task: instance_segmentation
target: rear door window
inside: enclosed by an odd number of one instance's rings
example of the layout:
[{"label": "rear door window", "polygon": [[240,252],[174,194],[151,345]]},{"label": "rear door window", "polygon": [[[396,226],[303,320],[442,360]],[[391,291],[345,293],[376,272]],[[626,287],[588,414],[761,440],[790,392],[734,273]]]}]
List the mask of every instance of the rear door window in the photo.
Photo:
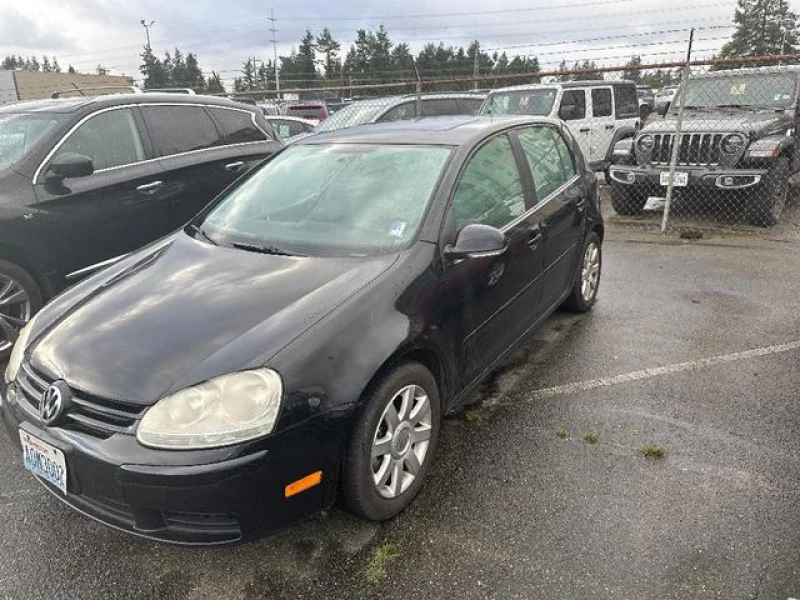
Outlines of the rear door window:
[{"label": "rear door window", "polygon": [[382,115],[378,120],[380,122],[385,122],[412,119],[416,117],[416,106],[415,102],[405,102],[392,108]]},{"label": "rear door window", "polygon": [[148,130],[156,148],[161,156],[166,156],[220,146],[225,144],[223,137],[210,117],[203,107],[197,106],[141,106]]},{"label": "rear door window", "polygon": [[592,100],[592,111],[594,117],[607,117],[611,116],[613,111],[612,102],[612,93],[610,88],[597,88],[591,90]]},{"label": "rear door window", "polygon": [[559,110],[559,118],[566,121],[584,119],[586,116],[586,99],[585,90],[568,90],[563,93]]},{"label": "rear door window", "polygon": [[224,138],[227,143],[241,143],[254,142],[268,140],[268,136],[255,125],[253,116],[250,112],[223,108],[208,108],[223,130]]},{"label": "rear door window", "polygon": [[459,114],[472,115],[477,115],[484,101],[483,98],[478,97],[476,98],[461,98],[457,100],[459,107]]},{"label": "rear door window", "polygon": [[145,159],[143,147],[136,122],[130,109],[115,109],[91,117],[78,127],[57,150],[54,157],[69,153],[81,154],[92,159],[95,171],[132,164]]},{"label": "rear door window", "polygon": [[422,117],[439,116],[445,116],[458,114],[458,108],[455,99],[422,99]]}]

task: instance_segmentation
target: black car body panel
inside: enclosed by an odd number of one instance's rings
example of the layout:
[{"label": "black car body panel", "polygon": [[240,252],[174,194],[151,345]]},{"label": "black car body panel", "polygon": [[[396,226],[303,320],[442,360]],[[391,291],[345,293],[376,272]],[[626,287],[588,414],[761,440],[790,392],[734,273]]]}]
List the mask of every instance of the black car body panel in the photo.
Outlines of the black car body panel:
[{"label": "black car body panel", "polygon": [[[559,306],[572,290],[582,246],[589,232],[604,233],[595,180],[571,135],[561,134],[575,158],[575,175],[537,204],[533,178],[516,135],[533,124],[563,133],[564,125],[549,119],[479,119],[457,118],[361,127],[305,140],[299,144],[439,144],[454,148],[413,243],[397,251],[360,257],[279,256],[248,252],[212,245],[189,227],[155,243],[69,289],[42,311],[32,330],[23,369],[11,392],[18,401],[9,402],[9,383],[0,382],[4,403],[1,414],[13,439],[20,428],[62,449],[68,457],[71,478],[66,503],[114,527],[161,540],[188,544],[228,542],[275,529],[330,506],[335,499],[342,459],[353,421],[370,381],[401,360],[422,362],[437,379],[444,412],[457,410],[467,394],[515,344]],[[275,431],[266,437],[228,447],[186,451],[162,451],[140,445],[132,433],[145,410],[164,396],[223,374],[263,366],[276,370],[283,382],[283,398]],[[457,237],[450,204],[454,184],[478,146],[497,136],[510,136],[528,210],[504,229],[508,246],[502,254],[450,261],[445,253]],[[37,396],[55,379],[64,379],[82,403],[57,426],[45,427],[36,413]],[[286,484],[320,470],[323,484],[291,498],[283,497]],[[123,412],[129,417],[124,424],[108,419]],[[88,406],[94,411],[91,419],[80,413]]]}]

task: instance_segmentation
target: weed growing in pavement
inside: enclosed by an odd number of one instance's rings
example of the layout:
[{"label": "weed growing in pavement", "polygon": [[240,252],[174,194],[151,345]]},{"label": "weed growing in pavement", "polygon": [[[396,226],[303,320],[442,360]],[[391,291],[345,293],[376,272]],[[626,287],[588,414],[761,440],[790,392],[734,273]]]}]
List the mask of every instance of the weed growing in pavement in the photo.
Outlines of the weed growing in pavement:
[{"label": "weed growing in pavement", "polygon": [[472,423],[481,421],[483,418],[482,414],[477,410],[468,410],[465,414],[465,420]]},{"label": "weed growing in pavement", "polygon": [[666,448],[653,444],[647,443],[640,446],[638,450],[639,454],[640,454],[646,457],[657,458],[662,458],[666,456]]},{"label": "weed growing in pavement", "polygon": [[570,435],[569,431],[568,430],[564,428],[559,428],[561,429],[557,430],[556,435],[561,439],[567,439]]},{"label": "weed growing in pavement", "polygon": [[584,442],[591,444],[595,444],[599,441],[600,437],[599,433],[595,431],[590,431],[585,434],[583,438]]},{"label": "weed growing in pavement", "polygon": [[375,584],[381,581],[386,575],[386,566],[395,558],[398,552],[397,544],[389,543],[382,545],[375,550],[365,570],[365,577],[370,584]]}]

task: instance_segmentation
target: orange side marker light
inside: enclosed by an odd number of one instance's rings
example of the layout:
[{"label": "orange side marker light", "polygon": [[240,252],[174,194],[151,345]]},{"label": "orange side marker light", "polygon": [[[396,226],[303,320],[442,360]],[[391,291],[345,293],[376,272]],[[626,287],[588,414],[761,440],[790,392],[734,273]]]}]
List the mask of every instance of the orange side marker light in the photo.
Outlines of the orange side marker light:
[{"label": "orange side marker light", "polygon": [[285,488],[285,497],[288,498],[298,494],[320,484],[322,480],[322,471],[317,471],[294,482],[289,484]]}]

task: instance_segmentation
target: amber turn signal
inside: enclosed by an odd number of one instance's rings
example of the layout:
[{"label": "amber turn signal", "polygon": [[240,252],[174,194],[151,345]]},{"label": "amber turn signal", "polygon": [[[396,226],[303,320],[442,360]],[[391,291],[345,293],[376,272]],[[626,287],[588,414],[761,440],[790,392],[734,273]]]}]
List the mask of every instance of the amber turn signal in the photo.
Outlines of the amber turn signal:
[{"label": "amber turn signal", "polygon": [[285,497],[288,498],[320,484],[322,480],[322,471],[317,471],[290,484],[285,487]]}]

